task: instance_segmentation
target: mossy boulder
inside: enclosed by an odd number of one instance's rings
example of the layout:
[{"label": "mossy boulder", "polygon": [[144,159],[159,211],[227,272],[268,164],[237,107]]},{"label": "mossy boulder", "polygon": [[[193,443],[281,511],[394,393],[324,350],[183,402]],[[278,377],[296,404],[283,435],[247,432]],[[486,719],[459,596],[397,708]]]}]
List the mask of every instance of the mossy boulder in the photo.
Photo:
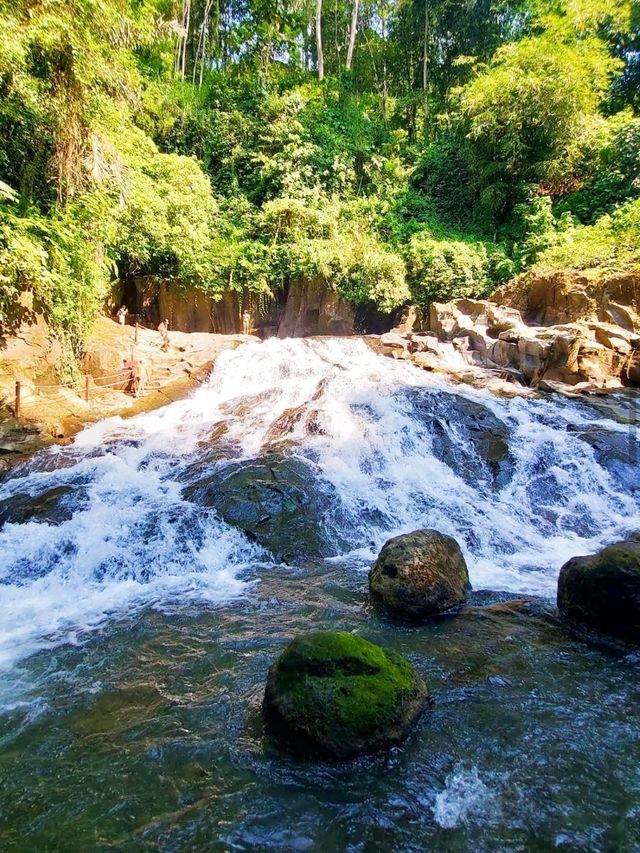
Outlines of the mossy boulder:
[{"label": "mossy boulder", "polygon": [[263,705],[266,730],[292,751],[302,756],[345,759],[397,744],[406,736],[427,702],[427,688],[408,660],[354,635],[344,632],[321,631],[295,638],[269,670]]},{"label": "mossy boulder", "polygon": [[557,605],[562,615],[569,621],[582,624],[636,643],[640,643],[640,538],[637,534],[632,539],[615,543],[606,547],[594,555],[574,557],[561,567],[558,584]]},{"label": "mossy boulder", "polygon": [[464,603],[470,586],[468,571],[464,557],[457,542],[451,537],[434,530],[424,529],[387,540],[369,575],[370,592],[375,601],[383,605],[393,616],[409,621],[420,621],[460,606]]}]

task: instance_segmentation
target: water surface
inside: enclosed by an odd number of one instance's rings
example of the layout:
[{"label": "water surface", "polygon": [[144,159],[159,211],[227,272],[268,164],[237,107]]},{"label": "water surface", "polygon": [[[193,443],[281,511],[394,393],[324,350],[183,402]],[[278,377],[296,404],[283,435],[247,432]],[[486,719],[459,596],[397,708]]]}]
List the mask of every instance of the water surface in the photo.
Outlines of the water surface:
[{"label": "water surface", "polygon": [[[640,850],[639,657],[628,648],[584,643],[558,624],[553,606],[557,573],[562,562],[640,528],[636,434],[631,427],[587,405],[553,398],[501,400],[374,355],[358,340],[270,341],[222,355],[209,382],[190,399],[127,421],[111,419],[85,430],[71,447],[44,452],[0,483],[3,525],[0,529],[0,839],[8,850],[59,850]],[[263,738],[259,710],[267,667],[297,631],[322,627],[345,628],[408,655],[430,685],[436,703],[403,747],[344,765],[304,764],[285,756]],[[369,608],[365,573],[386,537],[422,526],[435,527],[458,538],[469,565],[476,605],[458,617],[418,628],[396,626]],[[271,518],[259,519],[258,536],[231,524],[219,500],[230,472],[276,460],[282,503],[299,501],[312,544],[288,564],[269,551]],[[531,595],[534,603],[519,609],[483,609],[479,605]]]}]

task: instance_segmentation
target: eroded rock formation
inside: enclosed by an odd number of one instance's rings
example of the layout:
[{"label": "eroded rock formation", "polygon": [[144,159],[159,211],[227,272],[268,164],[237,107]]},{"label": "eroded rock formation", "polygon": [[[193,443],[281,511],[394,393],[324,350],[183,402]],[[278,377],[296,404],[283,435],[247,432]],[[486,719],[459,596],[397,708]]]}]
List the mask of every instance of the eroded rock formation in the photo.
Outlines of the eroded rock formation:
[{"label": "eroded rock formation", "polygon": [[596,283],[582,276],[564,273],[551,273],[547,275],[525,276],[495,292],[491,300],[460,299],[449,303],[431,303],[426,331],[395,331],[369,340],[382,354],[408,359],[424,369],[452,374],[466,381],[473,381],[474,371],[492,371],[497,377],[541,390],[572,390],[577,392],[640,385],[640,274],[615,277]]}]

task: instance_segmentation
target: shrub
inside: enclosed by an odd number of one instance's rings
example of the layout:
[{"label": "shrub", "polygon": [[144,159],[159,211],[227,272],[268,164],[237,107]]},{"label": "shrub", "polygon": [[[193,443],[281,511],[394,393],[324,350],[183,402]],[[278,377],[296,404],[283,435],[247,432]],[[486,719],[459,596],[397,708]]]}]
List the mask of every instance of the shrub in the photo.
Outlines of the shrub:
[{"label": "shrub", "polygon": [[513,266],[502,249],[491,244],[460,239],[438,239],[426,230],[411,236],[406,252],[408,275],[413,298],[423,306],[434,300],[445,301],[462,297],[485,297],[499,281],[508,278],[513,272]]}]

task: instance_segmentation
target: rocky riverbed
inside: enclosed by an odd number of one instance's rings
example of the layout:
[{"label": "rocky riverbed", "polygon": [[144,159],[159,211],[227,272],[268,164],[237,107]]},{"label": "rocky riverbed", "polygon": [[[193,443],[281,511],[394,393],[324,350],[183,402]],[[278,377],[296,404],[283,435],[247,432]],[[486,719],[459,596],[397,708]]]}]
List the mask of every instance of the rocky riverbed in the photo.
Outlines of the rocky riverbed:
[{"label": "rocky riverbed", "polygon": [[[0,477],[0,610],[4,614],[0,632],[0,829],[4,843],[17,850],[106,847],[177,849],[340,849],[502,851],[545,849],[633,850],[637,810],[638,654],[623,642],[581,637],[556,612],[557,574],[568,560],[626,538],[640,527],[637,431],[584,399],[552,394],[503,397],[374,353],[360,338],[253,342],[219,354],[210,377],[190,397],[130,418],[107,418],[80,432],[72,443],[36,454]],[[269,669],[296,634],[345,630],[407,659],[435,702],[399,746],[337,765],[291,758],[265,736],[261,708]],[[386,540],[427,526],[457,541],[473,588],[456,615],[410,625],[371,603],[367,576]]]}]

